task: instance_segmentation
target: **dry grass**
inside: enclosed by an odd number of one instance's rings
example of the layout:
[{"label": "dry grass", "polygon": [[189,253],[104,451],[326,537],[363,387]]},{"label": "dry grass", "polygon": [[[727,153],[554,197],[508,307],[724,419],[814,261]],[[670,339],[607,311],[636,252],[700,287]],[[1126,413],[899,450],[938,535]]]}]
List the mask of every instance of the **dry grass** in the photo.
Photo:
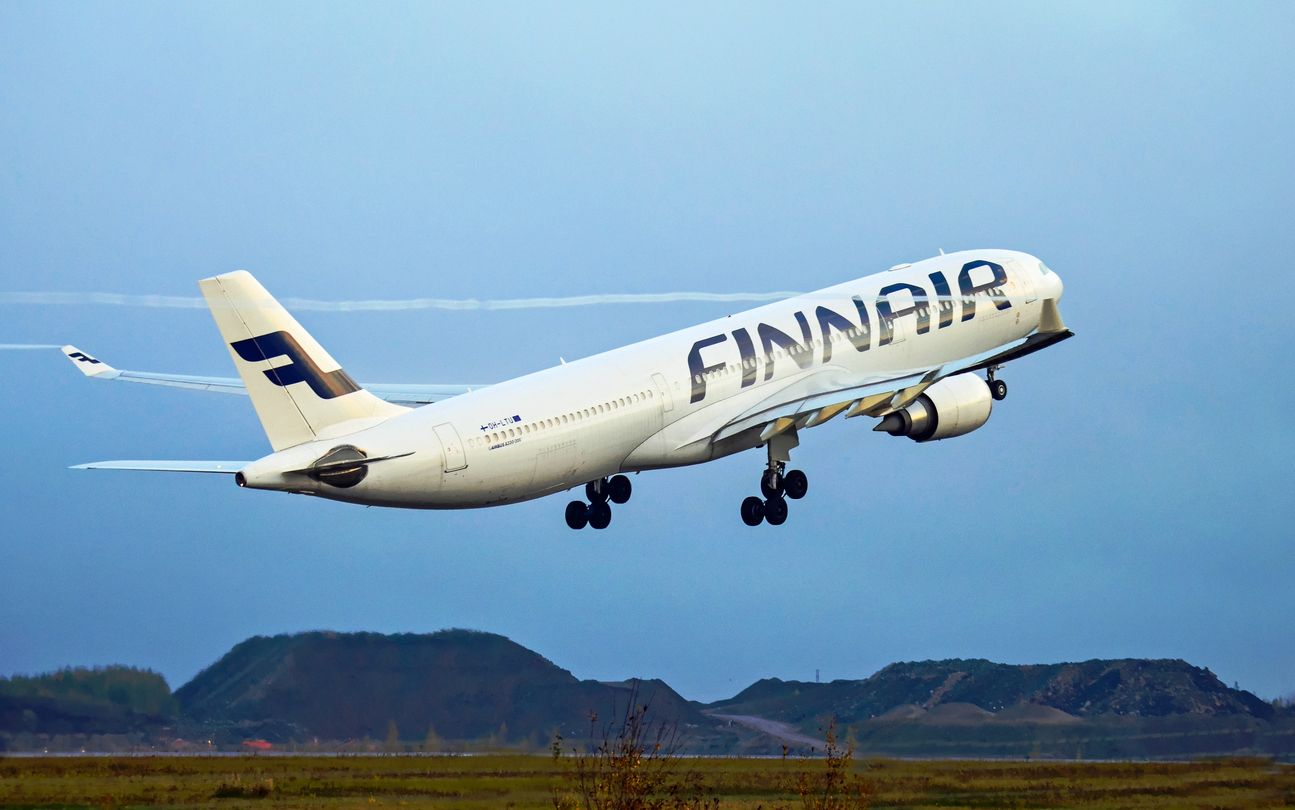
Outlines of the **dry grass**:
[{"label": "dry grass", "polygon": [[[14,758],[0,759],[0,807],[110,808],[123,807],[281,808],[383,806],[415,808],[552,808],[554,792],[570,788],[571,761],[544,756],[493,755],[473,757],[297,757],[293,756]],[[937,808],[1250,808],[1295,806],[1295,767],[1261,760],[1230,759],[1192,763],[1082,763],[871,760],[851,763],[852,772],[866,782],[872,807]],[[723,808],[801,808],[799,789],[805,773],[815,774],[824,768],[824,760],[700,759],[683,763]]]}]

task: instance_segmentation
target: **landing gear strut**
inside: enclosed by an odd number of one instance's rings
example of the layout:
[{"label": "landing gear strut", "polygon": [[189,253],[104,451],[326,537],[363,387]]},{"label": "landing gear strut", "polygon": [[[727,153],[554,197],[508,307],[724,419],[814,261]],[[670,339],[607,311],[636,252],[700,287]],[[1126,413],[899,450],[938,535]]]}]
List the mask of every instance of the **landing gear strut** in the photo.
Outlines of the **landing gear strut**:
[{"label": "landing gear strut", "polygon": [[987,384],[990,390],[992,398],[996,401],[1001,401],[1005,399],[1008,391],[1007,384],[1003,381],[995,378],[995,374],[999,367],[992,366],[987,369]]},{"label": "landing gear strut", "polygon": [[577,500],[568,503],[565,513],[566,524],[573,530],[583,529],[586,525],[599,530],[607,528],[611,521],[612,514],[611,503],[624,504],[631,498],[632,486],[629,478],[623,475],[616,475],[610,478],[604,478],[586,483],[585,493],[589,503]]},{"label": "landing gear strut", "polygon": [[786,465],[789,460],[790,450],[799,443],[794,431],[793,430],[770,437],[766,444],[768,455],[767,468],[761,477],[760,488],[763,498],[751,496],[742,501],[740,513],[744,524],[755,527],[763,521],[775,526],[784,523],[788,514],[787,499],[797,500],[804,497],[808,489],[807,475],[798,470],[786,471]]}]

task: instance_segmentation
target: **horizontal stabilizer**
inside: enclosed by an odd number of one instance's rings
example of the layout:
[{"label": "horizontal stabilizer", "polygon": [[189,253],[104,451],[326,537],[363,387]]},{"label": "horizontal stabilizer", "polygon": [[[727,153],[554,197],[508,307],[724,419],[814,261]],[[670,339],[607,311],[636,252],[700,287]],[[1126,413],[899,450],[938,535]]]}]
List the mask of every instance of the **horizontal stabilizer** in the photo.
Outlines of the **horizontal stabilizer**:
[{"label": "horizontal stabilizer", "polygon": [[75,465],[70,469],[100,469],[146,471],[199,473],[234,474],[252,462],[248,461],[184,460],[114,460]]}]

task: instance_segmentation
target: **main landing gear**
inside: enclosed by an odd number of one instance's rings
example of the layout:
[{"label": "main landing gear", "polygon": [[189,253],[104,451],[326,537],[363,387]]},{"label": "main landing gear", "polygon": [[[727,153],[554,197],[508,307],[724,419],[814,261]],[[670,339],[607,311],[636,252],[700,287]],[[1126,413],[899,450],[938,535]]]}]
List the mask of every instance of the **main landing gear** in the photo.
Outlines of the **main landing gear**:
[{"label": "main landing gear", "polygon": [[611,503],[624,504],[631,498],[632,486],[629,478],[623,475],[616,475],[609,478],[604,478],[587,483],[585,490],[589,503],[577,500],[569,503],[566,508],[565,517],[567,525],[574,530],[583,529],[586,525],[599,530],[607,528],[611,521]]},{"label": "main landing gear", "polygon": [[1004,381],[996,379],[995,374],[999,367],[997,366],[990,366],[987,370],[987,384],[990,390],[992,398],[996,401],[1001,401],[1006,398],[1008,391],[1007,385]]},{"label": "main landing gear", "polygon": [[784,523],[788,514],[787,499],[797,500],[804,497],[808,490],[807,476],[799,470],[786,471],[786,464],[789,460],[790,449],[798,443],[794,432],[771,437],[766,445],[768,452],[768,466],[761,478],[760,487],[763,497],[751,496],[743,500],[740,511],[742,520],[746,525],[754,527],[763,522],[776,526]]}]

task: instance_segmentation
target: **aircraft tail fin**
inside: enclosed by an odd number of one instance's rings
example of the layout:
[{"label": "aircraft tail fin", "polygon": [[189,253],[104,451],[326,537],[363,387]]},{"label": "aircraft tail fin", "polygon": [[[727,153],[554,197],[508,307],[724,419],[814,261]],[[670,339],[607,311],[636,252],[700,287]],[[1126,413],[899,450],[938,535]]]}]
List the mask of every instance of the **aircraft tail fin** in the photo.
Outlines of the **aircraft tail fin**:
[{"label": "aircraft tail fin", "polygon": [[391,417],[408,409],[384,401],[358,386],[322,346],[245,270],[200,280],[200,288],[272,446],[276,451],[312,440],[324,429],[351,420]]}]

